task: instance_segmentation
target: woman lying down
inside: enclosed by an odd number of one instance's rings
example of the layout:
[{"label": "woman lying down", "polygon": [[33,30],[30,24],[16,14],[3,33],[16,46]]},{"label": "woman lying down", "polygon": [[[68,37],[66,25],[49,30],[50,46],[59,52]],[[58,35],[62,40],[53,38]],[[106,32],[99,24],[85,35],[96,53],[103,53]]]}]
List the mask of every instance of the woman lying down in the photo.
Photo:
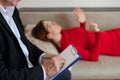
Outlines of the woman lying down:
[{"label": "woman lying down", "polygon": [[99,59],[99,55],[101,54],[106,55],[116,56],[120,56],[120,28],[117,28],[105,31],[101,31],[98,27],[96,23],[91,23],[90,25],[90,29],[89,31],[85,29],[86,27],[86,18],[84,13],[81,9],[77,8],[76,7],[73,11],[74,13],[77,17],[77,19],[80,24],[80,26],[75,26],[71,28],[67,29],[62,29],[62,27],[58,24],[56,22],[44,20],[40,21],[33,30],[32,33],[35,38],[45,41],[49,41],[55,44],[60,51],[64,50],[68,45],[73,44],[76,48],[82,57],[82,60],[97,61]]}]

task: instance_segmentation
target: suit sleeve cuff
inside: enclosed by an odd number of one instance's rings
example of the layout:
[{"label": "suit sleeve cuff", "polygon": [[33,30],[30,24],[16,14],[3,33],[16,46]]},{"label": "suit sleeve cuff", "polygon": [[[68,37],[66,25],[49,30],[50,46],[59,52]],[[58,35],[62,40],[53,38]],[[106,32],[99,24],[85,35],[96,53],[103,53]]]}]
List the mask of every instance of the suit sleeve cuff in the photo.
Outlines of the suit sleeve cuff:
[{"label": "suit sleeve cuff", "polygon": [[47,53],[43,53],[39,58],[39,59],[38,61],[39,65],[41,65],[43,70],[44,76],[44,80],[47,80],[47,78],[45,70],[43,66],[42,65],[42,61],[41,60],[42,56],[43,56]]}]

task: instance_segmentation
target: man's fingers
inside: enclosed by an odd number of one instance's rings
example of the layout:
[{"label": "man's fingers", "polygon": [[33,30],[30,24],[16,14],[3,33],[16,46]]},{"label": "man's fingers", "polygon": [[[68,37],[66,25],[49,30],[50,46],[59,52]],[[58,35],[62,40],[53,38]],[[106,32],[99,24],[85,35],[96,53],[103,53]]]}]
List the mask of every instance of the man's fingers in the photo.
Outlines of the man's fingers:
[{"label": "man's fingers", "polygon": [[60,56],[57,56],[53,58],[52,58],[55,63],[56,68],[57,72],[59,72],[63,66],[64,62],[65,64],[65,60],[62,56],[58,55]]},{"label": "man's fingers", "polygon": [[63,66],[65,62],[65,60],[62,56],[58,55],[58,56],[53,57],[50,59],[46,61],[45,61],[43,65],[48,76],[51,77],[58,73],[63,67]]},{"label": "man's fingers", "polygon": [[55,76],[53,75],[57,74],[57,69],[54,62],[52,61],[47,61],[49,62],[45,62],[43,65],[43,66],[45,69],[47,76],[50,77]]},{"label": "man's fingers", "polygon": [[57,57],[59,58],[54,58],[47,61],[43,64],[43,65],[48,76],[51,77],[58,73],[61,69],[61,67],[62,69],[65,61],[63,58]]}]

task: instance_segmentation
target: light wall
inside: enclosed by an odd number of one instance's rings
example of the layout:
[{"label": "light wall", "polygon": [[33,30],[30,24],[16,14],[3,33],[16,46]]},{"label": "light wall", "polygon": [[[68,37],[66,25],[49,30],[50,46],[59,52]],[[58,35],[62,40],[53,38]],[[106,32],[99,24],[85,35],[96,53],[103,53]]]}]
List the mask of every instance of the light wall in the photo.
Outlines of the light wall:
[{"label": "light wall", "polygon": [[103,7],[101,8],[108,7],[120,7],[120,0],[21,0],[18,6],[18,8],[23,8],[24,7],[29,8],[33,7],[31,8],[37,7],[41,8],[45,8],[48,7],[46,8],[50,7],[48,8],[52,7],[50,8],[62,7],[60,8],[65,7]]}]

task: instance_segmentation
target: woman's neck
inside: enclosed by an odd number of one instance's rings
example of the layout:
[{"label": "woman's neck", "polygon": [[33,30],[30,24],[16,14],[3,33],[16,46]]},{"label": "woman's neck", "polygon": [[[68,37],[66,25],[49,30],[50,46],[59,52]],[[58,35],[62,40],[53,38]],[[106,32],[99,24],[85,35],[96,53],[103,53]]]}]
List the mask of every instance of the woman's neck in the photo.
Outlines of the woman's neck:
[{"label": "woman's neck", "polygon": [[53,41],[54,44],[56,44],[56,46],[60,47],[61,46],[60,43],[61,38],[61,34],[60,33],[56,35],[55,36],[52,41]]}]

